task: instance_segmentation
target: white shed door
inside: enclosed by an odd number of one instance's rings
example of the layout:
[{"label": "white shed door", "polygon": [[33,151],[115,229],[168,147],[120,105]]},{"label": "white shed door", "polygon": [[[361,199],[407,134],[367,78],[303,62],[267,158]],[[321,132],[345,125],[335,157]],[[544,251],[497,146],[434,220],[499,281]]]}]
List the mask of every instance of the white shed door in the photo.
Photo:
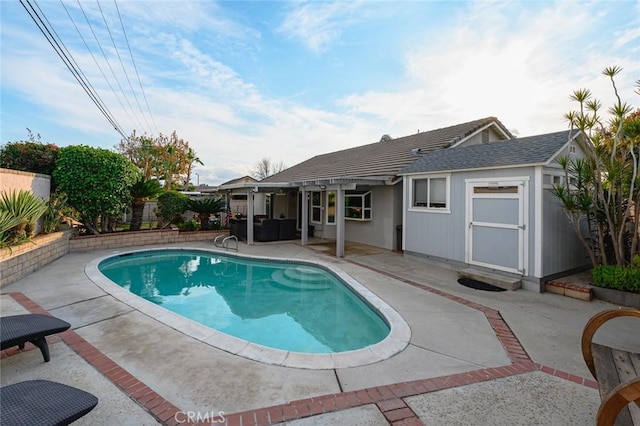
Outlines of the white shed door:
[{"label": "white shed door", "polygon": [[467,182],[467,218],[468,226],[466,232],[466,263],[524,275],[526,267],[525,245],[527,224],[525,205],[527,185],[525,180],[507,181],[473,182]]}]

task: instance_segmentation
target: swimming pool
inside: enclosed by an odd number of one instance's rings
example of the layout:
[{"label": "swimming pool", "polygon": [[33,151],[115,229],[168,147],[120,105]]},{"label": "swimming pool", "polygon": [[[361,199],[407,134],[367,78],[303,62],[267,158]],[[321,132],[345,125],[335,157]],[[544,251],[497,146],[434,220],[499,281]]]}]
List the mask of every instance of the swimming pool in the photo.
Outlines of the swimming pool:
[{"label": "swimming pool", "polygon": [[[401,350],[408,344],[410,333],[407,326],[398,314],[359,283],[340,271],[314,262],[290,261],[233,255],[210,250],[162,249],[123,253],[98,260],[87,266],[87,274],[99,285],[126,303],[142,306],[144,311],[151,311],[148,301],[161,308],[152,315],[163,322],[177,319],[164,309],[206,326],[209,332],[200,327],[194,337],[227,351],[264,362],[308,368],[330,368],[365,364],[387,358]],[[146,300],[146,304],[138,298],[132,298],[133,293]],[[114,283],[119,284],[120,291],[114,290]],[[187,328],[193,330],[191,323]]]}]

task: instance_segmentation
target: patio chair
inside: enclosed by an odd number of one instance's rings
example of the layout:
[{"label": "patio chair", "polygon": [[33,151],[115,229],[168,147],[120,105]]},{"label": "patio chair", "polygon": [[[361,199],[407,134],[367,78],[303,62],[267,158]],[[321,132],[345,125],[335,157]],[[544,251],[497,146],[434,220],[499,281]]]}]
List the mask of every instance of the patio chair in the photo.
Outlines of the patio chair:
[{"label": "patio chair", "polygon": [[67,425],[89,413],[98,404],[98,398],[88,392],[63,384],[46,380],[29,380],[9,385],[0,387],[0,399],[2,406],[0,413],[0,423],[4,426],[33,425]]},{"label": "patio chair", "polygon": [[40,314],[26,314],[22,315],[6,316],[0,318],[0,351],[17,345],[23,351],[26,342],[30,342],[39,348],[41,352],[45,362],[49,362],[50,356],[46,336],[62,332],[70,328],[70,324],[56,317]]}]

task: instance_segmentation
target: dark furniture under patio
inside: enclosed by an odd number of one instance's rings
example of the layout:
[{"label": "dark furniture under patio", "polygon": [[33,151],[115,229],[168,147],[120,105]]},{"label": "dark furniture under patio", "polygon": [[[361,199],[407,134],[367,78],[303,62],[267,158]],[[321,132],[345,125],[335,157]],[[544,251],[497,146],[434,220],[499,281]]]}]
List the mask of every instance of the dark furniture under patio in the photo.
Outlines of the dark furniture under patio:
[{"label": "dark furniture under patio", "polygon": [[247,240],[247,219],[237,219],[233,218],[229,220],[230,234],[236,236],[240,240]]},{"label": "dark furniture under patio", "polygon": [[0,424],[4,426],[33,425],[47,426],[52,425],[67,425],[89,413],[98,404],[98,398],[88,392],[63,384],[46,380],[30,380],[0,387],[0,399],[1,403],[0,418]]},{"label": "dark furniture under patio", "polygon": [[280,229],[280,221],[276,219],[265,219],[260,222],[253,224],[254,228],[254,240],[261,242],[272,241],[276,241],[279,239]]},{"label": "dark furniture under patio", "polygon": [[279,219],[280,224],[279,235],[279,240],[291,240],[296,239],[296,219]]},{"label": "dark furniture under patio", "polygon": [[46,336],[62,332],[70,328],[70,324],[56,317],[40,314],[26,314],[22,315],[6,316],[0,318],[0,351],[14,346],[18,346],[22,350],[27,342],[32,343],[40,349],[45,362],[49,362],[50,356]]}]

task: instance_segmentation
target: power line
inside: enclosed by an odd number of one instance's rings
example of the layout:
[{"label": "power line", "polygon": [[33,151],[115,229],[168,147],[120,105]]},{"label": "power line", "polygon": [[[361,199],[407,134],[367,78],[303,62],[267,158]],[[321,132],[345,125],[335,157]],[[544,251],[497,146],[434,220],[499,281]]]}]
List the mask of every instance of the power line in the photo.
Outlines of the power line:
[{"label": "power line", "polygon": [[141,106],[128,74],[121,57],[118,49],[107,21],[101,6],[98,0],[96,0],[99,9],[103,19],[104,23],[113,45],[116,54],[126,78],[137,105],[139,109],[142,114],[143,119],[149,127],[150,127],[145,114]]},{"label": "power line", "polygon": [[[127,137],[116,120],[103,102],[99,95],[95,91],[84,74],[76,66],[77,64],[73,58],[60,39],[60,43],[54,36],[34,7],[28,0],[25,0],[29,7],[21,0],[19,0],[21,4],[26,11],[57,54],[93,102],[113,127],[123,138],[127,139]],[[44,17],[43,12],[34,0],[34,2]],[[64,47],[64,50],[60,45],[61,43]],[[45,16],[45,20],[48,22]]]},{"label": "power line", "polygon": [[116,0],[114,0],[114,4],[120,21],[123,33],[130,55],[140,87],[149,115],[153,123],[155,129],[159,134],[158,128],[150,108],[140,77],[132,52],[122,19]]},{"label": "power line", "polygon": [[79,35],[84,44],[109,87],[116,98],[122,109],[127,115],[132,123],[134,120],[120,98],[120,97],[113,87],[110,82],[89,46],[69,11],[65,5],[62,0],[60,2]]},{"label": "power line", "polygon": [[135,118],[136,124],[142,129],[143,127],[132,106],[111,64],[98,38],[96,33],[93,28],[86,13],[83,8],[81,2],[77,0],[78,5],[89,27],[100,50],[113,76],[129,107]]}]

